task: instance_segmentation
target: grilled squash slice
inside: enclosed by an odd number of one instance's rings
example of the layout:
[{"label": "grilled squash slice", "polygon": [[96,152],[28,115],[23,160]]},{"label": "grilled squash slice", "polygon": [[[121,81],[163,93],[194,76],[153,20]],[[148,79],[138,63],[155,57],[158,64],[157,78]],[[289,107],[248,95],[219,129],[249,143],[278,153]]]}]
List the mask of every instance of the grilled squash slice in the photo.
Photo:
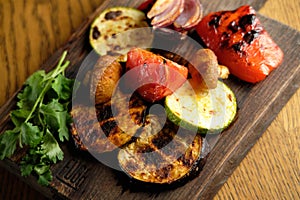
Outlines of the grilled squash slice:
[{"label": "grilled squash slice", "polygon": [[[144,114],[147,107],[143,101],[136,95],[132,96],[120,93],[117,93],[119,101],[115,102],[110,101],[106,103],[95,106],[97,107],[87,106],[82,104],[74,105],[71,112],[73,122],[71,125],[71,133],[77,146],[81,149],[96,153],[100,153],[109,152],[121,147],[132,139],[133,136],[137,133],[140,126],[142,126]],[[126,133],[118,126],[117,119],[129,114],[131,119],[136,126],[126,125],[129,123],[124,123],[122,128],[126,129]],[[124,106],[123,101],[129,102],[129,107]],[[115,116],[112,112],[117,113]]]},{"label": "grilled squash slice", "polygon": [[236,114],[237,108],[236,99],[234,94],[224,82],[218,81],[216,89],[211,89],[207,91],[207,94],[200,96],[196,94],[191,86],[188,81],[170,96],[166,97],[165,104],[167,114],[169,119],[176,124],[191,130],[198,130],[198,132],[206,134],[207,133],[218,133],[228,127],[234,119]]},{"label": "grilled squash slice", "polygon": [[136,29],[139,28],[148,27],[148,23],[146,22],[146,18],[144,13],[134,8],[124,7],[113,7],[105,10],[95,19],[91,26],[89,38],[91,46],[93,47],[98,54],[103,55],[109,54],[112,55],[125,55],[133,46],[148,47],[152,42],[151,37],[151,33],[150,29]]},{"label": "grilled squash slice", "polygon": [[202,138],[198,135],[192,134],[187,130],[181,129],[170,121],[167,121],[163,128],[158,132],[154,132],[150,130],[156,130],[159,125],[160,120],[152,116],[152,124],[144,128],[149,130],[143,132],[137,139],[136,141],[126,146],[119,151],[118,158],[121,169],[132,179],[147,183],[158,185],[166,185],[175,183],[190,175],[197,167],[198,161],[200,160],[200,156],[202,149]]}]

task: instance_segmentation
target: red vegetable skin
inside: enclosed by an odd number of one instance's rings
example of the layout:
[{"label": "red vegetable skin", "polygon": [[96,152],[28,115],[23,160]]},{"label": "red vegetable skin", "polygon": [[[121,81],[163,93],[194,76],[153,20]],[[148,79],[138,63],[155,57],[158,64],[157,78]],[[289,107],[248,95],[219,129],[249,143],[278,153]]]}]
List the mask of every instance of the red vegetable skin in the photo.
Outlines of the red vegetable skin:
[{"label": "red vegetable skin", "polygon": [[148,12],[151,8],[155,2],[155,0],[148,0],[144,1],[141,5],[139,5],[137,9],[138,9],[144,12]]},{"label": "red vegetable skin", "polygon": [[171,94],[177,89],[186,81],[188,73],[188,69],[187,68],[161,56],[155,54],[151,52],[138,48],[132,48],[127,55],[126,70],[130,72],[128,72],[125,80],[126,82],[126,86],[132,89],[137,89],[137,92],[146,100],[150,102],[154,102],[160,100],[166,96]]},{"label": "red vegetable skin", "polygon": [[255,10],[247,5],[239,8],[233,11],[223,11],[212,13],[204,17],[196,27],[197,32],[208,48],[214,51],[220,63],[228,67],[231,73],[241,79],[248,82],[255,83],[264,80],[268,74],[282,63],[283,57],[283,52],[273,40],[262,26],[258,18],[257,18]]}]

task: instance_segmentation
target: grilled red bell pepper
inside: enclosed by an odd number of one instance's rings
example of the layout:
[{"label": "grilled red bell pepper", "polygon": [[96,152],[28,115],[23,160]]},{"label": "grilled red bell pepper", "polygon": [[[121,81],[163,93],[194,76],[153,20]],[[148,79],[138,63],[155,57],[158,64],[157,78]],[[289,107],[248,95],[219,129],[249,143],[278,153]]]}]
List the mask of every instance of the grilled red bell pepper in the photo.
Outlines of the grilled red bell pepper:
[{"label": "grilled red bell pepper", "polygon": [[255,11],[251,6],[245,5],[233,11],[222,11],[209,14],[203,18],[201,22],[197,25],[196,30],[199,35],[207,47],[214,51],[220,63],[228,67],[231,73],[241,79],[248,82],[255,83],[263,80],[271,71],[279,66],[283,59],[283,52],[276,43],[272,40],[270,36],[260,23]]},{"label": "grilled red bell pepper", "polygon": [[161,56],[155,54],[149,51],[138,48],[132,48],[127,54],[126,71],[129,73],[126,73],[126,81],[125,79],[126,86],[137,91],[144,99],[150,102],[154,102],[160,100],[166,96],[171,94],[185,82],[189,73],[187,68],[172,61]]}]

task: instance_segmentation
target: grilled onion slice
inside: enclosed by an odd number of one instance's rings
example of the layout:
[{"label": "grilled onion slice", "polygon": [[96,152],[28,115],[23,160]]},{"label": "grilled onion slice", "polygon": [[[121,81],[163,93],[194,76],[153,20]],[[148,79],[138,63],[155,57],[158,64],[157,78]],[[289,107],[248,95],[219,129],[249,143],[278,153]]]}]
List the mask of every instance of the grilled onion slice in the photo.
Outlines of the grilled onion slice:
[{"label": "grilled onion slice", "polygon": [[203,11],[201,3],[200,4],[199,0],[184,0],[184,9],[178,18],[175,20],[174,25],[177,28],[187,29],[191,28],[195,26],[199,23],[202,18]]}]

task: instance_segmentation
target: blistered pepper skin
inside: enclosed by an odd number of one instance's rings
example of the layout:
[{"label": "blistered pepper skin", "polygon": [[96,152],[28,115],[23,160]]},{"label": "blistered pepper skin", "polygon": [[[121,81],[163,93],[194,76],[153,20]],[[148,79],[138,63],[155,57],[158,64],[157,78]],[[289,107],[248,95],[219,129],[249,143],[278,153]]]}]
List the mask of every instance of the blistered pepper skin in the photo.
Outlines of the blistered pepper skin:
[{"label": "blistered pepper skin", "polygon": [[201,22],[197,25],[196,30],[199,35],[207,47],[214,51],[220,63],[228,67],[231,73],[232,74],[245,81],[252,83],[256,83],[265,79],[271,71],[278,67],[283,62],[283,53],[279,46],[275,43],[267,32],[263,27],[257,16],[255,11],[251,6],[245,5],[233,11],[222,11],[209,14],[203,18]]}]

